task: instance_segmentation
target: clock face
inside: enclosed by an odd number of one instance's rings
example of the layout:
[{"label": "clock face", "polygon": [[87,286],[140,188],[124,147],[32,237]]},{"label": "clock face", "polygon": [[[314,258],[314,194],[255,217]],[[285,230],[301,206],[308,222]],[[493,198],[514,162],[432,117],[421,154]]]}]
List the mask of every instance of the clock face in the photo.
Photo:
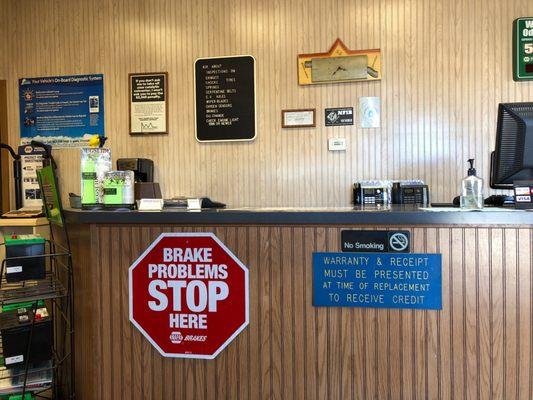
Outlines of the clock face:
[{"label": "clock face", "polygon": [[353,56],[336,57],[326,58],[312,58],[311,75],[312,82],[319,82],[357,80],[366,80],[368,75],[367,71],[368,61],[368,55],[355,55]]}]

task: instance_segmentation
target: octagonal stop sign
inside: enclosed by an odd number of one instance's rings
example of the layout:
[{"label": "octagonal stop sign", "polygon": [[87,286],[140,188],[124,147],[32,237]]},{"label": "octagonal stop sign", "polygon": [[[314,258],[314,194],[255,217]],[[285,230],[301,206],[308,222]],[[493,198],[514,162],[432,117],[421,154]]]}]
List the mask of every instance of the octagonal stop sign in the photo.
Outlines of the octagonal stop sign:
[{"label": "octagonal stop sign", "polygon": [[213,359],[249,324],[249,312],[248,270],[226,246],[213,233],[162,233],[129,268],[129,308],[131,321],[163,356]]}]

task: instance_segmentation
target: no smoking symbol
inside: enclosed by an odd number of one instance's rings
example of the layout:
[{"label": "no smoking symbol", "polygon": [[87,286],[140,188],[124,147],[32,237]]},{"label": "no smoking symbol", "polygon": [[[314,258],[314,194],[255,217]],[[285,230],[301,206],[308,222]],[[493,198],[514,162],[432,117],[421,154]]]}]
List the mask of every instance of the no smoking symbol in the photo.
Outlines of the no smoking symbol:
[{"label": "no smoking symbol", "polygon": [[405,234],[401,233],[395,233],[390,237],[389,242],[389,244],[391,248],[395,251],[399,252],[403,251],[407,249],[409,245],[409,240],[407,236]]}]

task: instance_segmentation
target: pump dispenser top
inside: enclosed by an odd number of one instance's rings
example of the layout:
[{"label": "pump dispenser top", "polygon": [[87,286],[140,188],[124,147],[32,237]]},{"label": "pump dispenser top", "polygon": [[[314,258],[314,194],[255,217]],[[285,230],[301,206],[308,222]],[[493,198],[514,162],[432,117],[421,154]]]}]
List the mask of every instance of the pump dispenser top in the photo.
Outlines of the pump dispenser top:
[{"label": "pump dispenser top", "polygon": [[476,174],[476,169],[474,167],[474,163],[475,159],[472,158],[467,160],[467,161],[470,165],[470,166],[467,173],[468,176],[475,176]]}]

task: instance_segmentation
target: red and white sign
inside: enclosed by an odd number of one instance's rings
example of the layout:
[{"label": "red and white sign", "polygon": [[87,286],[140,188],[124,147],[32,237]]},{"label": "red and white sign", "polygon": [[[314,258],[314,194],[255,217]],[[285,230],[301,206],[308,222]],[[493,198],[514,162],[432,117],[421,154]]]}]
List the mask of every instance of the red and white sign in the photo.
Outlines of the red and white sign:
[{"label": "red and white sign", "polygon": [[163,356],[213,359],[249,324],[249,295],[248,270],[226,246],[212,233],[162,233],[129,268],[129,296],[130,320]]}]

